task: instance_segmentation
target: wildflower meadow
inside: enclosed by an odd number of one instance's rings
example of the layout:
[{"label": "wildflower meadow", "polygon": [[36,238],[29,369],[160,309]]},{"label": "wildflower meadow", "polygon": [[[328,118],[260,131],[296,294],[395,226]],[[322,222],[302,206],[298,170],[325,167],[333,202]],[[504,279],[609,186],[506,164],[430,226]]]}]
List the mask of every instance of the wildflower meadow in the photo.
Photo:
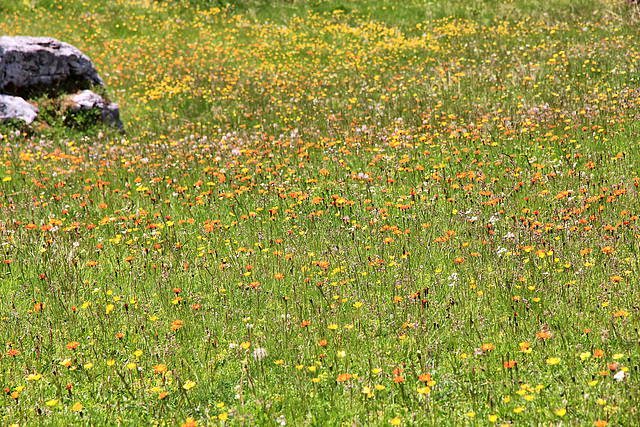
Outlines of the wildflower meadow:
[{"label": "wildflower meadow", "polygon": [[638,271],[640,244],[640,8],[627,0],[318,0],[278,1],[256,0],[10,0],[0,2],[0,35],[51,36],[79,47],[94,63],[112,100],[119,103],[127,134],[99,125],[86,126],[41,108],[41,118],[28,127],[16,122],[0,123],[0,425],[314,426],[417,425],[452,426],[640,426],[640,277]]}]

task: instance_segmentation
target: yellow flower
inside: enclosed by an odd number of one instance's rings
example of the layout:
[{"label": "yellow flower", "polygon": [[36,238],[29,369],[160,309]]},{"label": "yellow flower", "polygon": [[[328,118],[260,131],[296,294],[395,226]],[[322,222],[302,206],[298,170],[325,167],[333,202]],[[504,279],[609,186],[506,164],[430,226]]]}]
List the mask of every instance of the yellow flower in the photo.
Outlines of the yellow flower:
[{"label": "yellow flower", "polygon": [[372,368],[372,373],[377,374],[379,374],[382,370],[379,368],[374,368],[373,370]]},{"label": "yellow flower", "polygon": [[550,365],[555,365],[559,363],[560,361],[560,359],[556,357],[552,357],[547,359],[546,358],[546,362]]},{"label": "yellow flower", "polygon": [[472,411],[466,414],[468,416],[466,417],[473,418],[474,418],[476,414],[476,413]]},{"label": "yellow flower", "polygon": [[565,408],[561,408],[556,410],[556,414],[561,417],[565,415],[566,414],[566,410]]},{"label": "yellow flower", "polygon": [[76,402],[73,406],[72,409],[73,411],[78,412],[82,410],[83,406],[80,402]]},{"label": "yellow flower", "polygon": [[498,417],[498,416],[494,414],[489,416],[489,420],[491,423],[495,423],[497,421]]},{"label": "yellow flower", "polygon": [[396,417],[394,417],[394,418],[390,420],[390,423],[395,426],[400,425],[402,421],[400,418]]},{"label": "yellow flower", "polygon": [[515,408],[514,409],[514,413],[518,414],[522,412],[524,409],[524,407],[517,407]]},{"label": "yellow flower", "polygon": [[222,421],[226,421],[228,418],[228,413],[226,412],[224,412],[220,414],[219,413],[218,418]]},{"label": "yellow flower", "polygon": [[47,407],[48,406],[51,407],[55,406],[58,402],[58,400],[56,399],[52,399],[46,402]]},{"label": "yellow flower", "polygon": [[37,374],[31,374],[26,377],[26,380],[29,381],[37,381],[43,376],[40,374],[35,373]]},{"label": "yellow flower", "polygon": [[115,364],[115,360],[111,359],[113,360],[109,360],[105,363],[107,363],[107,366],[111,367],[112,366]]},{"label": "yellow flower", "polygon": [[126,365],[128,369],[133,370],[137,367],[136,363],[129,363]]},{"label": "yellow flower", "polygon": [[332,324],[328,325],[328,328],[331,330],[335,330],[339,327],[338,326],[337,324]]},{"label": "yellow flower", "polygon": [[106,307],[106,313],[107,315],[111,313],[113,311],[114,307],[114,305],[112,304],[108,304]]},{"label": "yellow flower", "polygon": [[247,349],[251,346],[250,342],[242,342],[241,345],[242,348],[246,350]]},{"label": "yellow flower", "polygon": [[189,380],[188,380],[184,383],[183,387],[185,390],[189,390],[195,386],[196,384],[196,382]]},{"label": "yellow flower", "polygon": [[143,353],[142,350],[136,350],[134,353],[134,354],[136,357],[140,357]]},{"label": "yellow flower", "polygon": [[383,385],[375,385],[375,389],[379,391],[381,391],[385,389],[386,387]]}]

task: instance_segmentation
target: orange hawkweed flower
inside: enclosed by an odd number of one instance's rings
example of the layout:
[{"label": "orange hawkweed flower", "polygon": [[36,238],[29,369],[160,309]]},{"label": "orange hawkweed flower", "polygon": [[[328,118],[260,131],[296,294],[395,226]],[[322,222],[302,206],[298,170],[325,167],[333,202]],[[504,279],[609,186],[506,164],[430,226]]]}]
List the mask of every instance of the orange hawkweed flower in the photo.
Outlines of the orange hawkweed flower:
[{"label": "orange hawkweed flower", "polygon": [[337,378],[337,381],[341,382],[345,382],[352,378],[352,375],[348,373],[343,373],[345,374],[339,374]]},{"label": "orange hawkweed flower", "polygon": [[594,352],[593,357],[598,358],[600,358],[604,356],[604,351],[600,349],[596,349]]},{"label": "orange hawkweed flower", "polygon": [[172,324],[170,328],[171,330],[175,331],[181,328],[182,327],[184,322],[181,320],[175,320]]},{"label": "orange hawkweed flower", "polygon": [[504,368],[509,369],[510,369],[516,366],[517,364],[517,362],[512,360],[507,360],[509,361],[504,361],[503,364]]},{"label": "orange hawkweed flower", "polygon": [[72,350],[78,347],[81,344],[78,342],[75,341],[68,343],[66,346],[67,349]]},{"label": "orange hawkweed flower", "polygon": [[156,373],[161,374],[166,372],[167,370],[167,365],[163,364],[158,364],[153,367],[153,371]]},{"label": "orange hawkweed flower", "polygon": [[20,354],[20,351],[16,349],[12,349],[7,352],[8,357],[9,356],[16,356]]},{"label": "orange hawkweed flower", "polygon": [[552,334],[546,331],[542,331],[536,334],[536,338],[544,340],[551,338]]},{"label": "orange hawkweed flower", "polygon": [[602,252],[606,254],[610,254],[613,253],[613,248],[609,246],[605,246],[607,247],[602,248]]},{"label": "orange hawkweed flower", "polygon": [[490,351],[494,349],[495,347],[490,343],[486,343],[481,346],[482,351],[483,350],[486,351]]},{"label": "orange hawkweed flower", "polygon": [[430,374],[421,374],[418,379],[422,382],[426,382],[431,381],[432,378]]}]

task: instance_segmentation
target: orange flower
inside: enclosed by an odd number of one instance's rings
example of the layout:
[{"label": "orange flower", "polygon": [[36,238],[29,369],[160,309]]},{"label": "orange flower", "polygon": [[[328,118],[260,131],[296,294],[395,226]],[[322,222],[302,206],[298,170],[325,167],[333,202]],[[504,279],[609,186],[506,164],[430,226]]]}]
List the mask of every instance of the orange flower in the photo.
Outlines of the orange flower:
[{"label": "orange flower", "polygon": [[322,340],[318,342],[318,345],[322,347],[326,346],[327,345],[327,341],[326,339],[322,339]]},{"label": "orange flower", "polygon": [[495,347],[490,343],[486,343],[481,346],[481,348],[482,350],[489,351],[493,350]]},{"label": "orange flower", "polygon": [[431,380],[432,378],[430,374],[421,374],[419,377],[419,381],[424,382],[432,381]]},{"label": "orange flower", "polygon": [[69,343],[66,345],[66,348],[72,350],[79,346],[81,344],[78,342],[74,341]]},{"label": "orange flower", "polygon": [[339,374],[337,378],[337,381],[341,382],[345,382],[352,378],[352,375],[348,373],[343,373],[345,374]]},{"label": "orange flower", "polygon": [[303,328],[309,325],[310,323],[310,321],[306,320],[301,323],[301,327]]},{"label": "orange flower", "polygon": [[170,328],[171,330],[175,331],[181,328],[184,322],[181,320],[175,320],[172,324]]},{"label": "orange flower", "polygon": [[598,358],[600,358],[604,356],[604,351],[600,349],[596,349],[594,352],[594,353],[593,357]]},{"label": "orange flower", "polygon": [[552,335],[548,332],[547,331],[543,331],[538,333],[537,332],[536,337],[539,339],[545,340],[551,338]]},{"label": "orange flower", "polygon": [[164,364],[158,364],[153,367],[153,371],[160,374],[165,373],[167,370],[167,366]]},{"label": "orange flower", "polygon": [[400,384],[404,382],[405,381],[404,377],[403,377],[399,375],[394,378],[394,383],[398,383]]},{"label": "orange flower", "polygon": [[185,420],[187,421],[180,426],[183,427],[196,427],[198,426],[198,422],[193,419],[194,418],[189,417]]},{"label": "orange flower", "polygon": [[516,366],[517,364],[517,362],[512,360],[507,360],[509,361],[504,361],[503,364],[504,368],[509,369],[510,369]]},{"label": "orange flower", "polygon": [[607,247],[602,248],[602,252],[606,254],[610,254],[613,253],[613,248],[609,246],[605,246]]},{"label": "orange flower", "polygon": [[16,349],[12,349],[7,352],[8,357],[9,356],[16,356],[20,354],[20,351]]}]

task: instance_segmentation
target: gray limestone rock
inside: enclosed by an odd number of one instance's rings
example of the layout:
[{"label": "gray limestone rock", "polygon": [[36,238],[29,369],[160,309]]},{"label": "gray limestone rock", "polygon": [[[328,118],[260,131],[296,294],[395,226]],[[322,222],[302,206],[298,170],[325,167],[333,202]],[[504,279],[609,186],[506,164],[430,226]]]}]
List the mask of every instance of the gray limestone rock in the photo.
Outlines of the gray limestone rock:
[{"label": "gray limestone rock", "polygon": [[58,86],[68,91],[84,89],[91,85],[104,85],[89,58],[73,46],[50,37],[2,36],[0,40],[0,93],[17,94],[27,94],[31,92],[46,89],[50,90],[52,85]]},{"label": "gray limestone rock", "polygon": [[120,121],[119,109],[118,105],[114,103],[109,103],[99,95],[89,90],[85,90],[71,98],[74,104],[71,108],[72,111],[98,109],[101,113],[103,121],[113,127],[123,132],[124,130],[124,124]]},{"label": "gray limestone rock", "polygon": [[34,106],[24,100],[23,98],[0,94],[0,121],[17,120],[21,120],[29,124],[37,117],[39,110]]}]

